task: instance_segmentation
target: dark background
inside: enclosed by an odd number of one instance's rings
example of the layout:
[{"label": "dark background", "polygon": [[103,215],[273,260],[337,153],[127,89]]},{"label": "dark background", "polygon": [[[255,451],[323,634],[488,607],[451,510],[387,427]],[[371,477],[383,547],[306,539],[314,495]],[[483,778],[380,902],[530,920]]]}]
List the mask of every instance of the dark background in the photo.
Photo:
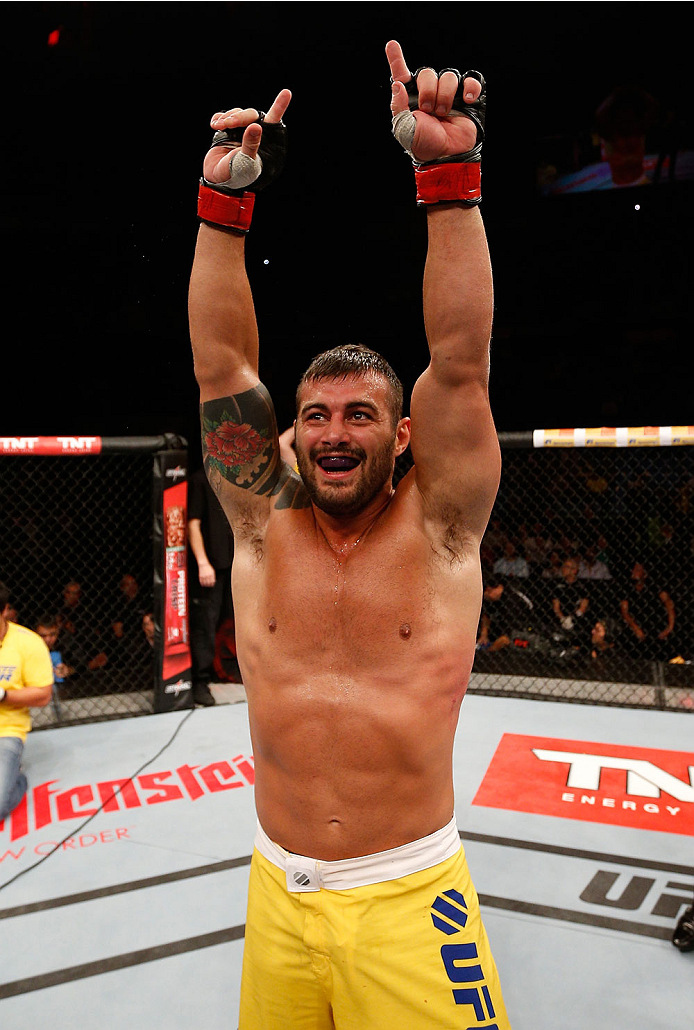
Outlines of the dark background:
[{"label": "dark background", "polygon": [[[493,347],[492,404],[500,431],[562,426],[677,424],[691,422],[691,250],[693,182],[540,199],[534,186],[538,138],[587,135],[596,105],[620,82],[638,82],[659,101],[682,146],[692,148],[690,43],[680,4],[340,3],[16,3],[3,5],[3,130],[4,378],[0,435],[181,433],[197,448],[197,401],[186,321],[187,284],[195,239],[197,186],[212,111],[239,103],[267,108],[282,86],[295,94],[287,116],[291,150],[283,177],[260,197],[246,251],[261,332],[261,375],[274,397],[281,429],[291,421],[294,384],[314,353],[345,340],[360,341],[384,352],[410,388],[427,361],[421,314],[421,279],[425,250],[425,216],[416,209],[409,162],[390,134],[386,40],[398,38],[410,65],[478,67],[489,81],[482,207],[495,271],[496,311]],[[58,44],[48,46],[49,32],[60,29]]]}]

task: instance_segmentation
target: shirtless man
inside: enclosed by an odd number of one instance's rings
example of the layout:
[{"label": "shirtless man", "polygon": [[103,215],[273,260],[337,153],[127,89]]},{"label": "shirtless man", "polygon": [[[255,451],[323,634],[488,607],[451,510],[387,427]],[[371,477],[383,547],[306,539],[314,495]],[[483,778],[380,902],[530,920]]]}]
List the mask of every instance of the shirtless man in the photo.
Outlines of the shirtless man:
[{"label": "shirtless man", "polygon": [[[398,42],[386,45],[392,80],[393,132],[415,162],[419,201],[426,206],[429,239],[424,282],[424,316],[432,360],[412,391],[411,418],[402,417],[402,389],[390,366],[370,350],[342,347],[314,360],[298,387],[295,445],[301,477],[281,461],[273,405],[258,378],[258,335],[243,253],[263,132],[269,136],[264,171],[277,170],[276,150],[291,93],[282,90],[261,124],[256,109],[235,109],[213,116],[212,128],[229,131],[206,156],[200,202],[201,224],[191,281],[190,317],[206,470],[234,531],[233,593],[236,600],[238,658],[247,692],[256,768],[255,795],[259,824],[251,871],[240,1016],[240,1030],[364,1030],[510,1026],[454,819],[452,753],[458,715],[472,666],[482,593],[479,548],[498,486],[501,459],[488,401],[488,366],[492,311],[491,270],[479,207],[479,160],[484,113],[481,77],[424,69],[412,77]],[[410,442],[416,466],[392,489],[393,464]],[[242,196],[217,191],[226,181],[246,189]]]}]

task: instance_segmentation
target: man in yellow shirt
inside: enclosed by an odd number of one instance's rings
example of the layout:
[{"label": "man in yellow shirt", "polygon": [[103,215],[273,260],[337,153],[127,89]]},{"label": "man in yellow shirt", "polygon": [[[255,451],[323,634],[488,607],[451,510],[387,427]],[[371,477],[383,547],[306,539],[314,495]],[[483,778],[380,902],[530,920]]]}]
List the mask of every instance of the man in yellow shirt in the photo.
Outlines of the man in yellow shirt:
[{"label": "man in yellow shirt", "polygon": [[30,707],[43,707],[49,703],[52,695],[53,669],[48,648],[38,634],[7,619],[10,590],[0,582],[0,823],[17,806],[26,792],[27,780],[21,769],[21,759],[27,734],[31,729]]}]

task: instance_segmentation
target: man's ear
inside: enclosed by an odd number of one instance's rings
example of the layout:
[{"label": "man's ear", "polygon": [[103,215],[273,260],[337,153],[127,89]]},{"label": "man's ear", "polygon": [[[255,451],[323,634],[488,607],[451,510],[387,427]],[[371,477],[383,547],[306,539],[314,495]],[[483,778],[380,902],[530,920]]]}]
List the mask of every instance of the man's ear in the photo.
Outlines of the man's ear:
[{"label": "man's ear", "polygon": [[396,430],[396,434],[395,441],[396,445],[395,450],[396,457],[402,454],[407,448],[410,442],[411,434],[411,419],[408,417],[403,417],[398,423]]}]

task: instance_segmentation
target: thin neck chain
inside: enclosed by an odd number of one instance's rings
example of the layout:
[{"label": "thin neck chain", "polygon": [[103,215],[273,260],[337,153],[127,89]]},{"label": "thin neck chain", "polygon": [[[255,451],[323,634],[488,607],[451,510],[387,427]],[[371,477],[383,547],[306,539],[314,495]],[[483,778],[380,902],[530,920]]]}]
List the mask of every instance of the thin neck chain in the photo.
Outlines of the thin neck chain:
[{"label": "thin neck chain", "polygon": [[356,540],[339,548],[335,547],[328,538],[319,521],[317,523],[323,537],[333,553],[340,557],[344,557],[351,553],[362,540],[366,538],[374,526],[389,506],[393,493],[391,493],[391,496],[386,503]]}]

